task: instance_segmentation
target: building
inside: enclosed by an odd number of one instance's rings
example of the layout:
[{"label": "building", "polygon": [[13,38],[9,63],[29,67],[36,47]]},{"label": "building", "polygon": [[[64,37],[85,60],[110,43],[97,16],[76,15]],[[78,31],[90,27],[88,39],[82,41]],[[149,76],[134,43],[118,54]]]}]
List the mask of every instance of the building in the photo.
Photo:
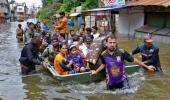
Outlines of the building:
[{"label": "building", "polygon": [[16,13],[17,21],[24,21],[26,17],[27,8],[26,3],[17,3],[16,6]]},{"label": "building", "polygon": [[143,38],[144,35],[149,34],[151,35],[154,40],[154,41],[164,43],[170,44],[170,13],[170,0],[147,0],[149,1],[143,0],[139,0],[137,1],[126,4],[126,8],[121,9],[119,14],[120,26],[119,33],[122,34],[135,37],[138,38]]},{"label": "building", "polygon": [[9,11],[9,7],[8,0],[0,0],[0,24],[5,23],[7,19]]}]

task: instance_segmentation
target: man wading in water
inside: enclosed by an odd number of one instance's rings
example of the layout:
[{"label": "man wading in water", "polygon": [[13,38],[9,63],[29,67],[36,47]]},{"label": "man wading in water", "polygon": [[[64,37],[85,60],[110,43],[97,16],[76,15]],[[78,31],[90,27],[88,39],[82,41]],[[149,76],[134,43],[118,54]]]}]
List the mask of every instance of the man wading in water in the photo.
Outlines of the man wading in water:
[{"label": "man wading in water", "polygon": [[142,57],[142,62],[148,65],[153,65],[155,67],[155,71],[158,72],[162,72],[162,70],[159,58],[159,49],[156,45],[152,43],[153,41],[149,35],[146,35],[144,38],[143,42],[145,42],[139,46],[132,51],[132,55],[134,55],[138,53],[140,53]]},{"label": "man wading in water", "polygon": [[106,37],[106,41],[107,49],[104,51],[103,51],[100,57],[102,62],[101,66],[96,70],[93,70],[91,74],[93,75],[98,73],[99,72],[103,69],[105,68],[106,70],[106,77],[107,75],[106,80],[107,88],[110,89],[122,88],[123,86],[125,71],[124,64],[124,60],[128,61],[129,62],[133,62],[131,63],[137,64],[151,71],[154,71],[155,68],[152,66],[148,66],[142,62],[141,62],[134,58],[126,51],[118,48],[117,43],[117,38],[112,35],[110,35],[110,37],[109,35],[107,39]]},{"label": "man wading in water", "polygon": [[31,74],[36,72],[35,64],[36,65],[43,65],[41,66],[47,67],[48,63],[48,61],[46,61],[40,57],[39,56],[39,43],[41,40],[41,35],[38,33],[34,33],[33,38],[32,36],[31,42],[25,45],[21,52],[21,56],[19,60],[21,65],[21,71],[23,75],[26,75]]}]

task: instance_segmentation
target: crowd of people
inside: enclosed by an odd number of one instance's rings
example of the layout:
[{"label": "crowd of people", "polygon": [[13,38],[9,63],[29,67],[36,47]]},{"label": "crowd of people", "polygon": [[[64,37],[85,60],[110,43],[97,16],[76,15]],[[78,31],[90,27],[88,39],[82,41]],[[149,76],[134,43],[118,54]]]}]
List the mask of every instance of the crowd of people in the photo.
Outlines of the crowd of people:
[{"label": "crowd of people", "polygon": [[[101,36],[97,30],[99,29],[95,26],[91,28],[86,28],[85,24],[83,23],[78,31],[72,30],[68,31],[67,20],[63,11],[60,15],[60,20],[51,26],[55,29],[54,33],[51,33],[50,28],[48,24],[44,22],[42,27],[39,21],[35,24],[32,22],[27,22],[27,28],[23,29],[21,24],[19,24],[17,30],[16,30],[18,41],[23,41],[25,45],[22,50],[21,55],[19,61],[20,61],[22,74],[27,75],[31,73],[36,73],[36,65],[41,65],[47,67],[49,64],[52,65],[58,74],[63,75],[79,73],[84,72],[88,69],[87,66],[88,63],[94,64],[93,60],[89,60],[87,56],[92,43]],[[152,44],[152,40],[149,36],[144,38],[144,44],[136,48],[132,53],[133,55],[140,52],[142,55],[142,62],[136,59],[126,51],[118,48],[117,40],[115,36],[110,35],[106,37],[105,45],[106,47],[102,52],[98,54],[101,60],[101,66],[91,72],[92,75],[96,74],[105,68],[107,75],[107,85],[109,89],[117,87],[122,87],[123,82],[124,78],[123,79],[124,73],[124,60],[137,64],[151,71],[162,71],[160,64],[159,57],[159,48]],[[20,38],[23,37],[23,39]]]},{"label": "crowd of people", "polygon": [[38,65],[42,65],[46,67],[48,64],[52,65],[57,72],[61,75],[65,74],[82,72],[86,71],[87,61],[87,56],[91,43],[100,35],[97,31],[97,27],[95,26],[91,28],[85,28],[85,24],[83,23],[81,24],[81,28],[77,32],[74,30],[68,30],[67,22],[67,18],[65,17],[65,13],[61,12],[63,13],[60,13],[60,20],[53,24],[52,26],[55,30],[53,34],[50,30],[50,27],[45,21],[41,27],[41,22],[39,21],[35,24],[32,22],[27,22],[27,28],[23,29],[21,24],[19,24],[17,29],[16,30],[17,35],[16,36],[18,39],[23,38],[21,41],[23,41],[25,45],[21,53],[21,56],[19,60],[21,64],[22,74],[27,74],[35,72],[36,70],[35,66]]}]

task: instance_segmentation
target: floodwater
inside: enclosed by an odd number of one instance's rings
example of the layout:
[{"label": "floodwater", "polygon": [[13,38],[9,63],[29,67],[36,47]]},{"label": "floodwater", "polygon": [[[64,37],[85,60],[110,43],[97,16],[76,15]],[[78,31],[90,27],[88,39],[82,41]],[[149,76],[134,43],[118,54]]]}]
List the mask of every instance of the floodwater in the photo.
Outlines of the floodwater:
[{"label": "floodwater", "polygon": [[[0,66],[0,99],[7,100],[168,100],[170,91],[170,78],[169,80],[170,74],[170,45],[158,44],[160,48],[160,58],[163,70],[164,70],[164,75],[155,74],[141,71],[128,76],[130,88],[112,91],[107,90],[104,82],[85,84],[77,84],[63,85],[58,82],[49,75],[45,69],[38,67],[39,74],[32,75],[28,76],[24,76],[20,75],[20,68],[18,60],[23,44],[18,44],[15,35],[15,30],[18,23],[14,22],[6,25],[1,25],[0,30],[0,59],[1,57]],[[119,41],[120,47],[125,49],[130,52],[137,44],[135,40],[121,39]],[[26,23],[21,23],[24,24]]]}]

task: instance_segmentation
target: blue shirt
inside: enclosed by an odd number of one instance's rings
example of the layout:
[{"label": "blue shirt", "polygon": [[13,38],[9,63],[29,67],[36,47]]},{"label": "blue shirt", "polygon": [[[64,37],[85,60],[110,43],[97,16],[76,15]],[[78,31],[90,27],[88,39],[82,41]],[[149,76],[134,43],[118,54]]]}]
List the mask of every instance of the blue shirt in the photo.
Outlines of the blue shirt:
[{"label": "blue shirt", "polygon": [[147,65],[154,65],[152,66],[156,67],[156,71],[162,71],[159,58],[159,48],[155,45],[153,43],[151,47],[147,47],[143,44],[137,47],[137,48],[132,51],[133,56],[134,54],[141,53],[142,57],[142,60],[144,63],[145,61]]},{"label": "blue shirt", "polygon": [[50,28],[48,24],[44,24],[43,27],[44,32],[45,31],[49,31]]},{"label": "blue shirt", "polygon": [[67,57],[67,60],[70,61],[71,61],[72,59],[73,63],[74,68],[75,66],[79,67],[83,67],[84,66],[83,61],[83,57],[78,53],[75,55],[74,56],[69,54]]}]

